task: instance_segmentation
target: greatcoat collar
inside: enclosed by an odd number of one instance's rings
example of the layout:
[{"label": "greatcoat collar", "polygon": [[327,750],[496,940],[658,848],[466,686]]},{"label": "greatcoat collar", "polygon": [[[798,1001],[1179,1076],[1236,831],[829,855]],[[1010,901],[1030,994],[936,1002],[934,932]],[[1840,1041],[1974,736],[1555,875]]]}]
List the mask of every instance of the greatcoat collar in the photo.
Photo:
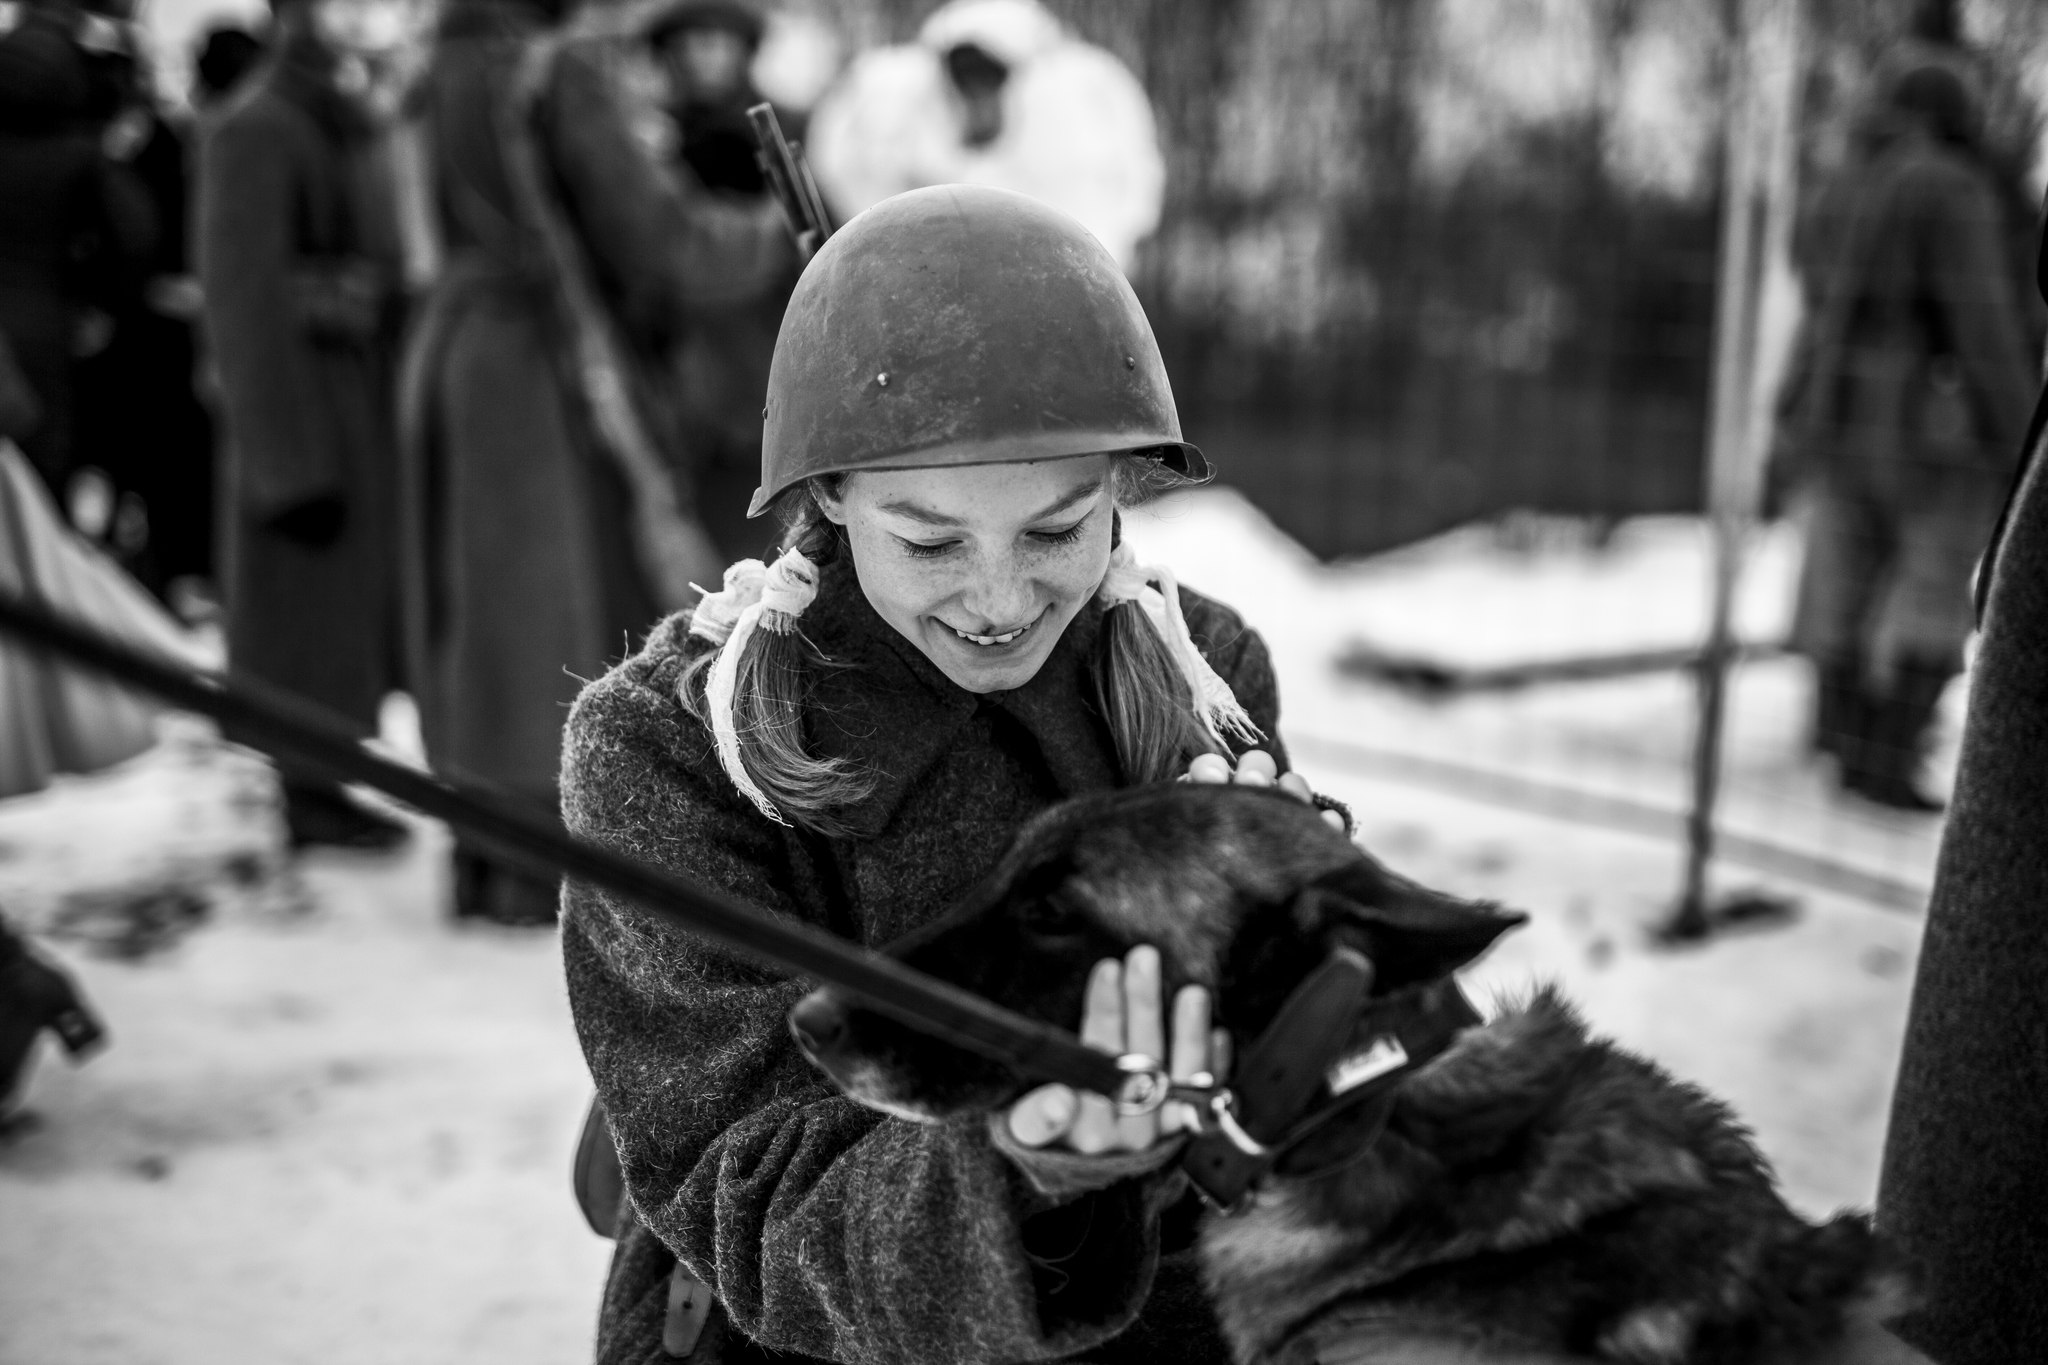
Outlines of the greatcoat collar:
[{"label": "greatcoat collar", "polygon": [[1045,766],[1063,797],[1115,787],[1119,780],[1110,736],[1096,706],[1093,677],[1104,608],[1093,600],[1072,620],[1036,675],[1019,688],[1003,693],[973,694],[953,683],[912,643],[879,616],[861,591],[848,552],[822,568],[818,596],[800,620],[801,629],[830,662],[813,678],[805,706],[807,738],[817,756],[844,759],[875,775],[877,783],[868,800],[844,815],[855,838],[874,838],[886,828],[911,789],[935,766],[983,705],[999,707],[1035,739]]}]

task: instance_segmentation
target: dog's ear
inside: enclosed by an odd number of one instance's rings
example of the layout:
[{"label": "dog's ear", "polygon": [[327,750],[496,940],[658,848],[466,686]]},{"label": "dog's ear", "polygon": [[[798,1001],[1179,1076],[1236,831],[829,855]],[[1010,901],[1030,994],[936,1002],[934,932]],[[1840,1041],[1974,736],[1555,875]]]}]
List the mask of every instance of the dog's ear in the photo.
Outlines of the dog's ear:
[{"label": "dog's ear", "polygon": [[1391,872],[1367,857],[1319,878],[1302,892],[1296,903],[1296,918],[1303,931],[1333,935],[1362,949],[1374,963],[1376,994],[1407,985],[1441,979],[1476,959],[1504,933],[1526,922],[1527,915],[1431,890]]}]

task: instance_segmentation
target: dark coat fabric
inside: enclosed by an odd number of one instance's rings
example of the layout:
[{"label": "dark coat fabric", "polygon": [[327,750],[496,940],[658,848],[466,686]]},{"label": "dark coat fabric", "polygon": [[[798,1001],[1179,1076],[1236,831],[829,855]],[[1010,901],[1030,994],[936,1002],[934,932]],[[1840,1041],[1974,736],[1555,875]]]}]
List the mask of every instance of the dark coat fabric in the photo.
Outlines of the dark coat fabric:
[{"label": "dark coat fabric", "polygon": [[371,129],[327,79],[331,60],[302,38],[250,80],[208,134],[202,150],[197,229],[207,338],[218,369],[228,438],[224,516],[229,657],[232,667],[291,690],[364,725],[373,725],[382,695],[398,683],[392,494],[396,453],[392,419],[391,306],[397,274],[394,218]]},{"label": "dark coat fabric", "polygon": [[[597,1358],[604,1363],[657,1359],[667,1275],[676,1255],[716,1292],[733,1326],[780,1357],[910,1365],[1078,1358],[1106,1362],[1223,1361],[1225,1352],[1194,1275],[1178,1173],[1133,1178],[1063,1204],[1041,1194],[991,1145],[984,1122],[930,1126],[882,1116],[840,1095],[793,1045],[785,1015],[808,986],[683,937],[617,900],[571,884],[564,894],[563,953],[578,1030],[618,1146],[637,1225],[623,1236],[605,1298]],[[1089,699],[1101,609],[1084,609],[1029,684],[986,698],[962,691],[872,611],[845,556],[829,566],[801,628],[834,664],[810,679],[806,737],[814,752],[855,761],[880,778],[846,838],[829,839],[769,823],[724,778],[706,728],[683,709],[676,692],[685,662],[708,648],[678,615],[654,633],[641,653],[583,692],[567,729],[562,798],[569,827],[618,850],[720,885],[752,904],[879,946],[939,916],[992,865],[1023,821],[1055,800],[1121,784],[1110,741]],[[1181,600],[1198,645],[1269,737],[1277,731],[1277,693],[1264,643],[1225,607],[1186,591]]]},{"label": "dark coat fabric", "polygon": [[1795,431],[1816,491],[1794,632],[1802,651],[1823,662],[1864,660],[1881,676],[1907,656],[1956,669],[1971,623],[1968,583],[2008,482],[2035,383],[2020,304],[2023,285],[2007,249],[2006,214],[1990,176],[1967,152],[1920,132],[1906,132],[1848,171],[1830,194],[1838,203],[1827,252],[1809,370],[1803,378]]},{"label": "dark coat fabric", "polygon": [[85,309],[116,311],[139,295],[159,228],[144,188],[132,175],[103,156],[91,130],[79,124],[88,89],[80,57],[55,16],[30,10],[0,44],[0,328],[41,409],[35,426],[21,433],[19,444],[59,500],[74,463],[73,343]]},{"label": "dark coat fabric", "polygon": [[[149,291],[139,291],[111,312],[114,333],[105,349],[76,365],[78,405],[76,464],[106,470],[120,493],[140,496],[148,517],[146,544],[114,546],[123,566],[161,597],[169,580],[186,575],[213,576],[214,425],[195,392],[195,326],[189,313],[162,311]],[[166,119],[152,114],[150,134],[127,167],[147,190],[159,229],[147,273],[163,284],[187,274],[188,158],[185,136]]]},{"label": "dark coat fabric", "polygon": [[[435,762],[553,802],[563,719],[583,680],[595,677],[660,617],[663,605],[635,555],[630,487],[596,436],[573,369],[580,364],[549,255],[508,173],[507,128],[528,109],[516,87],[546,30],[538,10],[494,0],[459,0],[446,11],[424,99],[434,205],[448,261],[406,346],[403,387],[406,644],[427,747]],[[600,41],[567,39],[554,54],[526,130],[621,334],[649,373],[661,369],[663,352],[692,327],[698,307],[744,287],[781,255],[765,221],[744,239],[721,238],[679,194],[630,128]],[[662,412],[645,373],[624,374],[642,409]]]},{"label": "dark coat fabric", "polygon": [[[2048,791],[2048,474],[2038,445],[2048,407],[2044,394],[2027,440],[2033,456],[2007,511],[2001,541],[1985,567],[1988,589],[1955,797],[1950,809],[1917,972],[1877,1201],[1880,1226],[1920,1262],[1926,1277],[1927,1304],[1895,1325],[1899,1334],[1945,1365],[2048,1360],[2048,1062]],[[2048,251],[2043,251],[2042,281],[2048,297]]]}]

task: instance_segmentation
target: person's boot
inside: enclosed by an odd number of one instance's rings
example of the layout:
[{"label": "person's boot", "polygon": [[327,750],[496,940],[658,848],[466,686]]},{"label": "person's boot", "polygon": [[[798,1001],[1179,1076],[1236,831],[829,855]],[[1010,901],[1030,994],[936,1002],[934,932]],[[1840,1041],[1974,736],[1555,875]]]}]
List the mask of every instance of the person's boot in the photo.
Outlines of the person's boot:
[{"label": "person's boot", "polygon": [[410,838],[407,826],[358,804],[336,784],[286,783],[285,794],[287,824],[293,848],[320,846],[379,852],[394,849]]},{"label": "person's boot", "polygon": [[1861,797],[1892,809],[1923,814],[1941,812],[1945,804],[1923,792],[1917,781],[1928,735],[1952,669],[1940,663],[1908,658],[1896,665],[1892,686],[1885,695],[1866,697],[1867,721],[1862,752],[1854,764],[1844,763],[1843,786]]},{"label": "person's boot", "polygon": [[1867,724],[1867,702],[1860,681],[1860,664],[1856,661],[1829,660],[1816,664],[1814,716],[1810,742],[1813,752],[1834,756],[1838,761],[1853,762],[1856,757],[1851,751],[1861,744]]},{"label": "person's boot", "polygon": [[499,924],[521,927],[542,927],[554,925],[558,914],[559,888],[554,880],[537,878],[493,860],[473,850],[458,846],[454,853],[454,912],[457,919],[479,919]]},{"label": "person's boot", "polygon": [[493,868],[485,856],[458,845],[452,852],[453,913],[458,920],[488,918],[488,890]]},{"label": "person's boot", "polygon": [[522,927],[551,927],[557,922],[559,911],[559,880],[536,878],[516,869],[500,867],[494,880],[489,905],[489,918],[500,924]]},{"label": "person's boot", "polygon": [[69,976],[32,953],[19,937],[0,923],[0,1115],[6,1112],[24,1086],[33,1044],[44,1028],[53,1032],[74,1062],[82,1061],[105,1042],[105,1028],[86,1005]]}]

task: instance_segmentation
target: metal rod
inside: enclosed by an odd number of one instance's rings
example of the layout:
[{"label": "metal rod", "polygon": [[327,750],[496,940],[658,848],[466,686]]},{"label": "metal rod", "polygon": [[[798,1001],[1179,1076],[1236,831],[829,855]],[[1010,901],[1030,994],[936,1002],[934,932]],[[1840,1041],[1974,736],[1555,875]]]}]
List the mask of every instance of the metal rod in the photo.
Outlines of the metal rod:
[{"label": "metal rod", "polygon": [[[1557,684],[1599,682],[1662,673],[1697,670],[1706,656],[1701,647],[1635,650],[1608,654],[1544,659],[1515,664],[1470,667],[1430,657],[1384,652],[1366,642],[1354,642],[1334,661],[1338,672],[1434,697],[1449,697],[1481,692],[1504,692]],[[1776,660],[1790,651],[1783,643],[1747,642],[1731,644],[1730,664]]]},{"label": "metal rod", "polygon": [[1771,253],[1782,249],[1788,233],[1799,68],[1800,0],[1737,0],[1724,143],[1724,176],[1708,456],[1709,523],[1712,539],[1711,602],[1707,638],[1697,670],[1698,703],[1685,860],[1679,902],[1665,933],[1674,938],[1702,937],[1710,930],[1707,881],[1714,853],[1730,662],[1734,656],[1733,605],[1757,501],[1758,463],[1768,422],[1760,365],[1763,296]]},{"label": "metal rod", "polygon": [[841,986],[877,1011],[1014,1067],[1026,1076],[1116,1096],[1125,1080],[1115,1057],[1085,1046],[1075,1036],[1015,1013],[815,927],[760,911],[717,889],[588,843],[505,795],[410,768],[370,752],[344,722],[320,707],[251,679],[229,680],[148,655],[12,594],[0,593],[0,633],[218,722],[233,740],[307,763],[336,779],[361,782],[490,845],[501,856],[545,875],[568,875],[628,898],[675,929],[701,936],[766,964]]},{"label": "metal rod", "polygon": [[[1575,824],[1663,840],[1682,841],[1687,833],[1686,811],[1637,799],[1422,754],[1378,748],[1290,729],[1285,736],[1290,752],[1367,778],[1430,787],[1462,799]],[[1931,887],[1815,852],[1717,827],[1715,857],[1765,873],[1789,878],[1819,889],[1855,897],[1877,907],[1917,914],[1925,911]]]}]

